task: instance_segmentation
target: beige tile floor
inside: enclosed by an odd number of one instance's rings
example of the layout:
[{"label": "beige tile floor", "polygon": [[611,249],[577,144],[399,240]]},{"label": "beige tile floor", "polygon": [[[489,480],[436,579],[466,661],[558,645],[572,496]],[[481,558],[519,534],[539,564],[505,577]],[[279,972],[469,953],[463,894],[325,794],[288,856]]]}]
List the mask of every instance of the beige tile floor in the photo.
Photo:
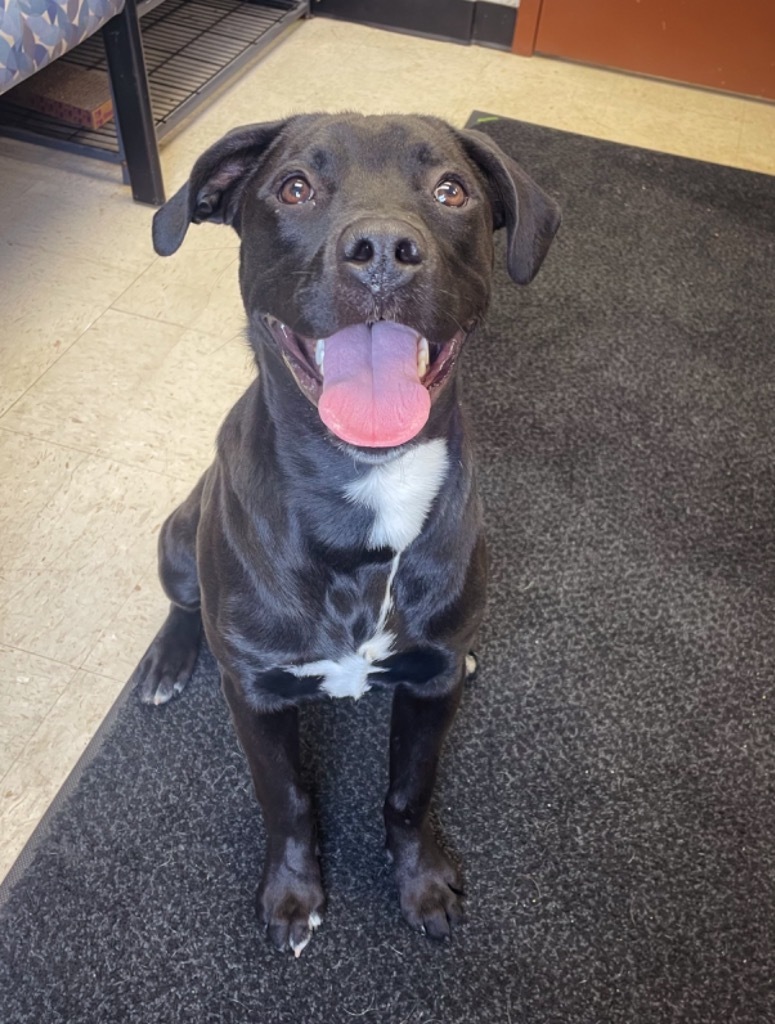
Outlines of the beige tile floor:
[{"label": "beige tile floor", "polygon": [[[235,238],[224,229],[207,226],[193,232],[174,260],[156,259],[149,242],[150,209],[132,203],[113,167],[0,138],[0,529],[0,877],[6,872],[117,695],[166,611],[155,578],[155,541],[161,521],[209,461],[216,427],[251,375],[237,293]],[[523,59],[491,49],[444,44],[320,19],[302,24],[162,151],[168,187],[178,187],[198,153],[230,126],[310,109],[430,112],[460,124],[476,108],[576,132],[775,174],[775,106],[542,59]]]}]

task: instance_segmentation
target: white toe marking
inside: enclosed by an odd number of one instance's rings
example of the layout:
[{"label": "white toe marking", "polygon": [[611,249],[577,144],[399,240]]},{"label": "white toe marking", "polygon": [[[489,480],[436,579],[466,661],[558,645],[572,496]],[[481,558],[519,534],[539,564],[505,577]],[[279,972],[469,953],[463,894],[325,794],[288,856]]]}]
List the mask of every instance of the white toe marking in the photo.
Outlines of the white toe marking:
[{"label": "white toe marking", "polygon": [[295,943],[289,939],[289,946],[297,959],[309,943],[313,932],[319,927],[322,922],[322,918],[318,913],[313,911],[309,916],[308,923],[309,932],[300,943]]},{"label": "white toe marking", "polygon": [[346,487],[345,494],[348,500],[367,507],[376,513],[368,544],[373,548],[388,546],[399,553],[408,547],[420,533],[431,506],[441,487],[448,470],[447,446],[444,439],[436,439],[417,445],[389,462],[378,464]]},{"label": "white toe marking", "polygon": [[308,944],[312,934],[308,934],[300,943],[295,944],[289,940],[289,944],[297,960],[301,955],[301,954]]},{"label": "white toe marking", "polygon": [[465,667],[466,675],[469,676],[475,672],[477,668],[477,660],[475,656],[471,654],[467,654],[465,660]]}]

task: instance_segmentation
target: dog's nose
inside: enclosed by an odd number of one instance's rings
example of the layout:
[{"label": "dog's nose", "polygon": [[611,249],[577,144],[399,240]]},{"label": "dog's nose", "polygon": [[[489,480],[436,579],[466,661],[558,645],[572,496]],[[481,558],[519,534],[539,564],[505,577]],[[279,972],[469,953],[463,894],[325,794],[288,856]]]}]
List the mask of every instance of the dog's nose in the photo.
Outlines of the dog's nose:
[{"label": "dog's nose", "polygon": [[393,291],[409,282],[415,275],[425,260],[425,243],[420,233],[407,222],[396,220],[360,220],[348,226],[339,238],[338,255],[348,272],[375,294]]}]

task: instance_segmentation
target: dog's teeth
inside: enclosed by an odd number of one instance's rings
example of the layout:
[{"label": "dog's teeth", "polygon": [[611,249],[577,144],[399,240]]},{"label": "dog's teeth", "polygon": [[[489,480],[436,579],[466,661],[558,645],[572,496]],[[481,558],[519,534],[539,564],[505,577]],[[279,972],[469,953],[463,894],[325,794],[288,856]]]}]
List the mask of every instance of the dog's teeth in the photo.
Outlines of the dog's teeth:
[{"label": "dog's teeth", "polygon": [[430,362],[429,345],[427,339],[423,338],[419,341],[417,356],[417,366],[419,378],[423,378],[427,372]]},{"label": "dog's teeth", "polygon": [[319,339],[316,344],[315,351],[315,363],[322,369],[324,361],[325,351],[325,339]]}]

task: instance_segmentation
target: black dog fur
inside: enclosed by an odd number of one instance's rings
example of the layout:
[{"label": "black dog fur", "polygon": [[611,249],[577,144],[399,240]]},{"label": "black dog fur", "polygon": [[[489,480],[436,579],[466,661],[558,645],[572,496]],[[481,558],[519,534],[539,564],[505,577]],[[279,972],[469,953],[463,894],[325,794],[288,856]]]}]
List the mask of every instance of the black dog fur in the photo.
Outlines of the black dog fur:
[{"label": "black dog fur", "polygon": [[[456,711],[485,601],[486,557],[473,464],[460,403],[458,356],[488,306],[494,257],[493,231],[506,227],[509,274],[522,285],[534,277],[560,222],[557,206],[482,133],[455,130],[436,118],[314,114],[236,129],[201,155],[188,182],[154,217],[154,245],[162,256],[176,252],[191,222],[214,221],[232,225],[241,237],[240,283],[259,375],[222,424],[215,459],[187,500],[164,523],[159,544],[161,581],[172,603],[168,618],[134,674],[143,700],[161,705],[186,685],[196,661],[202,629],[219,664],[224,691],[264,815],[268,839],[256,910],[276,947],[301,952],[321,918],[324,904],[311,801],[300,780],[298,705],[321,695],[358,697],[372,686],[393,687],[389,786],[384,809],[388,851],[394,863],[402,910],[410,924],[442,939],[462,914],[460,873],[443,852],[428,826],[428,811],[443,739]],[[427,421],[414,436],[396,441],[391,417],[375,413],[371,439],[363,443],[357,415],[338,437],[321,419],[323,382],[314,354],[356,334],[375,346],[394,336],[403,344],[427,344],[427,361],[416,372],[430,398]]]}]

